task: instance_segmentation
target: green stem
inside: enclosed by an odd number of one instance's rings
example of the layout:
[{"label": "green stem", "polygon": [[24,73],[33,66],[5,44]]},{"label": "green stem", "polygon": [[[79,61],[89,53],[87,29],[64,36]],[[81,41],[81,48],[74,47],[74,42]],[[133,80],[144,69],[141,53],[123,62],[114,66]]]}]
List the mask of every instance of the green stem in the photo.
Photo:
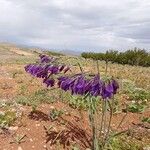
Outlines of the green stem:
[{"label": "green stem", "polygon": [[113,107],[111,107],[111,105],[109,101],[108,100],[108,104],[110,108],[110,115],[108,127],[107,132],[105,138],[105,143],[106,143],[109,136],[111,124],[113,113]]},{"label": "green stem", "polygon": [[90,97],[89,104],[89,116],[91,124],[92,132],[92,149],[95,150],[99,150],[99,148],[96,134],[97,132],[96,133],[95,120],[94,114],[95,112],[95,106],[94,102],[96,101],[92,100],[92,97]]},{"label": "green stem", "polygon": [[106,129],[107,123],[106,125],[107,119],[107,100],[103,101],[105,102],[104,105],[104,140],[106,135],[106,131],[107,127]]},{"label": "green stem", "polygon": [[121,120],[118,126],[117,125],[117,129],[119,129],[125,119],[127,115],[127,113],[126,113]]},{"label": "green stem", "polygon": [[102,100],[102,112],[101,119],[100,132],[100,136],[99,136],[101,139],[103,127],[104,117],[104,100]]},{"label": "green stem", "polygon": [[107,75],[108,69],[108,61],[106,59],[106,66],[105,71],[105,75]]},{"label": "green stem", "polygon": [[98,59],[96,62],[97,66],[98,75],[100,75],[99,63]]}]

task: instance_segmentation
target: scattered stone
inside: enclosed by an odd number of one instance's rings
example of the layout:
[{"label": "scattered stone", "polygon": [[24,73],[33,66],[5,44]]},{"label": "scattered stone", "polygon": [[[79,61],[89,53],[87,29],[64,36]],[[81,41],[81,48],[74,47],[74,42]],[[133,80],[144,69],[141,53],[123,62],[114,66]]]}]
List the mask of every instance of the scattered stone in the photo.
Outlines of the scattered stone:
[{"label": "scattered stone", "polygon": [[19,146],[17,150],[23,150],[21,146]]},{"label": "scattered stone", "polygon": [[36,127],[39,127],[40,125],[41,124],[36,124]]},{"label": "scattered stone", "polygon": [[28,139],[31,141],[29,142],[33,142],[33,139],[32,138]]},{"label": "scattered stone", "polygon": [[45,145],[42,147],[47,148],[47,146]]},{"label": "scattered stone", "polygon": [[32,146],[32,148],[35,148],[35,146]]},{"label": "scattered stone", "polygon": [[1,111],[0,110],[0,115],[4,116],[5,114],[5,112]]},{"label": "scattered stone", "polygon": [[16,131],[18,128],[18,126],[12,127],[14,126],[8,128],[10,129],[8,130],[12,131]]},{"label": "scattered stone", "polygon": [[150,149],[149,145],[148,147],[144,147],[143,150],[150,150]]},{"label": "scattered stone", "polygon": [[54,109],[55,107],[54,106],[50,106],[50,109]]}]

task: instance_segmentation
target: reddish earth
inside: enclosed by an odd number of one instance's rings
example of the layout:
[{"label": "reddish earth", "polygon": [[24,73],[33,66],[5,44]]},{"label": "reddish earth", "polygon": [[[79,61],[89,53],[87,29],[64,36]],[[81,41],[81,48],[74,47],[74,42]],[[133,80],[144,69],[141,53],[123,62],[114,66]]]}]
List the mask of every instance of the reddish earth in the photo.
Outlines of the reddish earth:
[{"label": "reddish earth", "polygon": [[[71,145],[79,145],[81,150],[84,150],[91,147],[91,132],[88,120],[87,112],[83,111],[81,113],[77,110],[70,107],[68,105],[61,102],[56,102],[52,104],[43,104],[38,106],[37,111],[31,113],[31,106],[20,106],[23,114],[21,118],[22,119],[18,118],[11,128],[8,130],[4,130],[0,131],[0,150],[58,150],[71,150]],[[5,66],[0,66],[0,100],[3,99],[12,100],[20,93],[21,87],[24,87],[22,92],[25,92],[25,94],[32,93],[43,86],[40,81],[35,80],[28,75],[24,74],[23,65],[13,65]],[[150,125],[145,123],[141,123],[141,118],[144,116],[150,117],[150,112],[148,109],[146,112],[140,113],[128,113],[119,129],[116,130],[123,131],[128,129],[132,129],[129,134],[135,138],[146,143],[150,143]],[[62,110],[65,112],[62,117],[57,120],[53,121],[49,118],[49,113],[52,108],[57,108],[58,110]],[[113,116],[112,127],[115,131],[125,113],[118,113]],[[23,141],[19,144],[15,143],[11,143],[17,135],[24,135]],[[52,127],[51,131],[47,131],[46,128],[47,128]],[[14,70],[16,73],[15,77],[13,77]],[[124,99],[122,99],[121,103],[124,103]],[[86,71],[89,71],[88,67]],[[57,143],[59,140],[60,144]]]},{"label": "reddish earth", "polygon": [[[21,121],[17,122],[13,125],[15,126],[19,126],[20,127],[16,130],[12,132],[0,135],[0,148],[3,149],[12,150],[16,150],[18,147],[18,145],[14,143],[15,144],[10,144],[10,142],[16,134],[25,135],[27,136],[24,138],[25,142],[21,143],[19,146],[26,150],[31,149],[42,150],[46,149],[50,149],[55,150],[56,148],[56,144],[57,140],[59,140],[62,147],[62,148],[69,149],[68,147],[73,144],[77,143],[81,145],[83,149],[90,147],[90,141],[89,128],[86,119],[82,120],[80,120],[79,114],[75,111],[63,104],[64,103],[59,103],[59,102],[51,105],[44,104],[40,106],[38,110],[34,113],[31,113],[31,109],[28,107],[24,107],[24,111],[23,116]],[[67,114],[63,117],[58,120],[52,122],[48,115],[51,108],[63,109],[67,110]],[[48,134],[44,128],[44,126],[48,128],[49,126],[53,126],[54,127],[53,131]],[[59,134],[61,135],[57,138],[55,137]]]},{"label": "reddish earth", "polygon": [[[54,150],[57,148],[56,146],[57,141],[59,141],[61,146],[61,149],[69,150],[71,148],[68,146],[72,145],[76,144],[76,143],[80,145],[81,149],[85,150],[86,148],[90,148],[91,142],[91,135],[89,125],[87,118],[88,118],[86,112],[82,111],[83,118],[81,118],[81,114],[79,112],[60,102],[56,102],[56,103],[50,105],[46,104],[42,104],[34,113],[31,113],[31,108],[26,106],[26,107],[21,108],[23,109],[23,115],[21,120],[17,121],[13,126],[18,128],[16,129],[11,131],[7,133],[8,132],[3,132],[0,136],[0,150],[13,150],[20,149],[17,147],[21,147],[24,150],[32,150],[30,149],[40,150],[45,149],[50,150],[50,149]],[[133,128],[134,130],[138,130],[138,133],[137,137],[144,136],[148,137],[150,132],[147,128],[150,128],[148,125],[144,124],[140,124],[139,116],[140,117],[149,115],[149,111],[145,113],[139,114],[135,114],[131,113],[127,115],[124,121],[119,130],[125,130],[129,128]],[[62,110],[62,109],[66,112],[62,117],[55,121],[51,121],[49,117],[49,113],[52,108],[57,108],[58,110]],[[25,135],[24,139],[23,140],[25,141],[19,144],[14,143],[10,144],[10,143],[17,134],[21,135]],[[113,122],[112,124],[114,129],[119,123],[121,119],[124,114],[116,114],[113,118]],[[53,127],[52,132],[46,132],[45,126],[47,128],[51,126]],[[137,134],[135,131],[134,134]],[[150,140],[150,136],[149,139],[146,140]]]}]

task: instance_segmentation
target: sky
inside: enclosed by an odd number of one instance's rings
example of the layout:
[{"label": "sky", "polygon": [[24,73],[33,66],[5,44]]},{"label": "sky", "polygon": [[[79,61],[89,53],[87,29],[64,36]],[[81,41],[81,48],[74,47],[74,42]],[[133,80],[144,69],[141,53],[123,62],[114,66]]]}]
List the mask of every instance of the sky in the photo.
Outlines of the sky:
[{"label": "sky", "polygon": [[9,42],[19,44],[21,45],[34,46],[43,48],[65,50],[88,51],[102,52],[111,49],[122,51],[131,48],[135,47],[144,48],[150,51],[150,0],[0,0],[0,42]]}]

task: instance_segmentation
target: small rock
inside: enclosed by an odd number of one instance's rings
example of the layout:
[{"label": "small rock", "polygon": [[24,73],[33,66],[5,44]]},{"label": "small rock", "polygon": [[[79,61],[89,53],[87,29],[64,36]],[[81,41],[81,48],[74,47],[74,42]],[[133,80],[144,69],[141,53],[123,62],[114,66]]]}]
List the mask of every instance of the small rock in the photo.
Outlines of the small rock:
[{"label": "small rock", "polygon": [[144,147],[143,150],[150,150],[150,149],[149,145],[148,147]]},{"label": "small rock", "polygon": [[50,106],[50,109],[54,109],[55,107],[54,106]]},{"label": "small rock", "polygon": [[47,148],[47,146],[45,145],[42,147]]},{"label": "small rock", "polygon": [[35,146],[32,146],[32,148],[35,148]]},{"label": "small rock", "polygon": [[17,150],[23,150],[22,147],[19,146]]},{"label": "small rock", "polygon": [[30,138],[30,141],[33,142],[33,140],[34,139]]},{"label": "small rock", "polygon": [[16,127],[9,127],[10,132],[11,131],[14,131],[18,129],[18,126],[14,126]]},{"label": "small rock", "polygon": [[5,114],[5,112],[1,111],[0,110],[0,115],[4,116]]},{"label": "small rock", "polygon": [[36,124],[36,127],[39,127],[40,125],[41,124]]}]

